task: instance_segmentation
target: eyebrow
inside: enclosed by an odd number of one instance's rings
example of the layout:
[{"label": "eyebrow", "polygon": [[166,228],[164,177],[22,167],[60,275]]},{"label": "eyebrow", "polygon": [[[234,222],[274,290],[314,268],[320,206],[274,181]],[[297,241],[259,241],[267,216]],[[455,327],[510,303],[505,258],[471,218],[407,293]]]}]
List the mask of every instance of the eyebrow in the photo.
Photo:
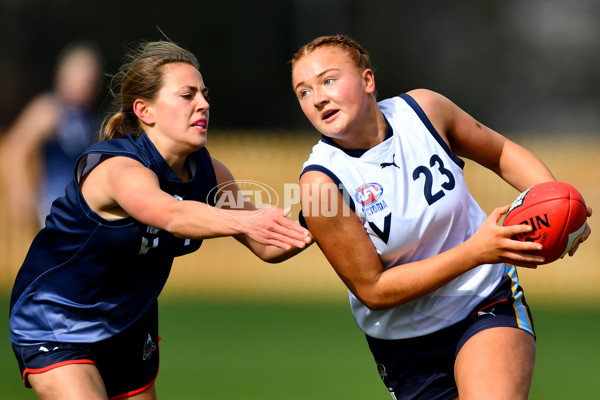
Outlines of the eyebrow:
[{"label": "eyebrow", "polygon": [[188,90],[197,91],[204,90],[199,88],[196,86],[188,85],[184,85],[180,87],[179,86],[178,90]]},{"label": "eyebrow", "polygon": [[[321,78],[324,74],[325,75],[331,71],[339,71],[339,69],[337,68],[329,68],[316,75],[317,78]],[[294,88],[294,90],[297,90],[299,86],[303,85],[304,83],[304,81],[300,81]]]},{"label": "eyebrow", "polygon": [[208,87],[204,86],[200,88],[196,86],[186,85],[184,85],[180,87],[179,86],[178,90],[188,90],[196,92],[202,92],[204,96],[209,90]]}]

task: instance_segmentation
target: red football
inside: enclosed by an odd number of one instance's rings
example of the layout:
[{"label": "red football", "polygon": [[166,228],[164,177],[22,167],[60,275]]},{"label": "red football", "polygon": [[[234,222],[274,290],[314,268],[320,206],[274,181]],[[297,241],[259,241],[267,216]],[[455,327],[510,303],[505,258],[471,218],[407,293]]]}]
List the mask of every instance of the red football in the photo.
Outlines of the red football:
[{"label": "red football", "polygon": [[579,192],[572,186],[566,183],[553,181],[534,185],[520,194],[514,201],[505,217],[503,226],[525,224],[532,226],[533,230],[527,234],[515,235],[513,239],[521,241],[530,241],[541,243],[544,249],[536,253],[546,258],[544,264],[552,262],[568,253],[584,231],[587,217],[587,211],[585,201]]}]

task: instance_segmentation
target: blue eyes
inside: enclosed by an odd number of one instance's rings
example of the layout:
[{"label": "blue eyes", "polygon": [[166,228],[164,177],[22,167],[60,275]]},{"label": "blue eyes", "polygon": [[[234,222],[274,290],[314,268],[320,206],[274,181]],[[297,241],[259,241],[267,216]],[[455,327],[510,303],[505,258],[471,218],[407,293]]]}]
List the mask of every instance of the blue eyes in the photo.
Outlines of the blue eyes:
[{"label": "blue eyes", "polygon": [[[302,99],[303,98],[307,97],[311,92],[310,90],[303,90],[299,92],[298,97]],[[334,83],[336,79],[332,78],[327,78],[323,80],[323,86],[327,86],[332,84]]]}]

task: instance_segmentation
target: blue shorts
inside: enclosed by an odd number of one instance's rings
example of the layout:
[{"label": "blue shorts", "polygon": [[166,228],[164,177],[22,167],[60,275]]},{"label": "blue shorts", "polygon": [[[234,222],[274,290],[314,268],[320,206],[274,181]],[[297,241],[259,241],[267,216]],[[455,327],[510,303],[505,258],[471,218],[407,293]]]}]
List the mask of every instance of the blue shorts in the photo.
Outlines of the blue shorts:
[{"label": "blue shorts", "polygon": [[381,378],[394,399],[416,399],[439,400],[455,398],[458,394],[454,376],[454,364],[459,351],[467,340],[479,332],[494,327],[513,327],[525,330],[535,336],[532,318],[522,290],[518,283],[515,268],[507,268],[507,272],[494,292],[474,309],[465,320],[439,331],[423,336],[397,340],[384,340],[367,336],[367,341],[376,363]]},{"label": "blue shorts", "polygon": [[92,364],[96,366],[101,375],[110,399],[116,399],[133,395],[141,392],[151,387],[157,376],[159,364],[158,333],[158,310],[156,302],[150,310],[130,327],[113,337],[97,343],[77,343],[49,342],[28,346],[13,345],[13,349],[19,364],[20,370],[26,387],[31,387],[28,381],[28,374],[41,373],[62,366],[72,364]]}]

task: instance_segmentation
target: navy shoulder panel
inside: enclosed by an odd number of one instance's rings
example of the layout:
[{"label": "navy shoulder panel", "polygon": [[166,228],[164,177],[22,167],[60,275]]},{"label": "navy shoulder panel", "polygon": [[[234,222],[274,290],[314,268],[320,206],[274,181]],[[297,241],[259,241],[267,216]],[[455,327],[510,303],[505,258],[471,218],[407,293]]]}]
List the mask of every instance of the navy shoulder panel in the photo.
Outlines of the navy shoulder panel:
[{"label": "navy shoulder panel", "polygon": [[465,162],[456,155],[451,150],[447,144],[442,138],[430,121],[426,114],[417,102],[408,94],[404,93],[399,96],[411,107],[421,120],[422,122],[427,128],[431,134],[445,151],[460,168],[464,168]]}]

